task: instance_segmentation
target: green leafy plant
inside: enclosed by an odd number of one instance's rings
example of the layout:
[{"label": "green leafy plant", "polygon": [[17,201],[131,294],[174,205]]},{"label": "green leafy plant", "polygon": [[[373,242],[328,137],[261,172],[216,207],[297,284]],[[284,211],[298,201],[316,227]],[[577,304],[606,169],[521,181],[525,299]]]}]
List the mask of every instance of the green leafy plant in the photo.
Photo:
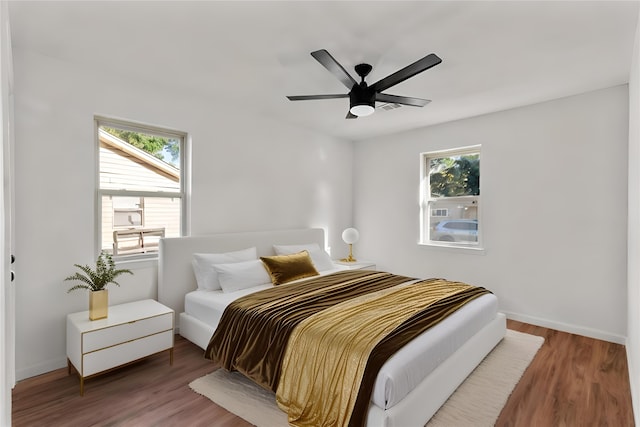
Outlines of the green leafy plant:
[{"label": "green leafy plant", "polygon": [[115,263],[111,255],[103,251],[100,254],[96,262],[96,266],[95,270],[87,265],[74,264],[74,266],[81,270],[84,274],[78,272],[64,279],[66,281],[79,281],[80,283],[70,288],[67,292],[68,293],[74,290],[85,289],[92,291],[99,291],[105,289],[107,285],[111,283],[120,286],[114,279],[123,273],[133,274],[129,269],[115,269]]}]

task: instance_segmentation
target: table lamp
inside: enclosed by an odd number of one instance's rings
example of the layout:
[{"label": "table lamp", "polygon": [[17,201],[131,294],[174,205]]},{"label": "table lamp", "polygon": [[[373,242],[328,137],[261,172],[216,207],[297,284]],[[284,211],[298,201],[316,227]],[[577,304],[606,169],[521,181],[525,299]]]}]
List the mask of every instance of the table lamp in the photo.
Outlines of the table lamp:
[{"label": "table lamp", "polygon": [[349,254],[347,258],[340,259],[345,262],[354,262],[357,260],[353,256],[352,249],[352,245],[358,241],[359,237],[359,231],[354,228],[348,228],[343,231],[342,236],[343,241],[349,245]]}]

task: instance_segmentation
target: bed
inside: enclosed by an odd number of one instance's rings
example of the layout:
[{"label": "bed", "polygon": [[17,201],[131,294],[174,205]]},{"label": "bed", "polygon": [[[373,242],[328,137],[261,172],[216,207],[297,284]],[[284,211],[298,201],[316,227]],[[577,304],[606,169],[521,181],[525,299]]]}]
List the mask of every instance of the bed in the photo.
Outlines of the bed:
[{"label": "bed", "polygon": [[[492,293],[475,299],[432,328],[423,333],[396,352],[382,367],[376,379],[366,419],[367,426],[423,426],[471,372],[504,336],[506,329],[506,317],[498,311],[497,300]],[[297,245],[316,244],[321,248],[325,247],[324,229],[300,229],[220,234],[177,238],[165,238],[160,241],[158,288],[158,300],[180,313],[176,327],[178,333],[205,350],[226,306],[238,297],[270,285],[263,285],[253,289],[243,289],[238,292],[220,292],[198,289],[192,263],[195,253],[226,253],[254,247],[258,256],[274,255],[274,245]],[[332,274],[344,267],[336,265],[332,269],[324,270],[321,274]]]}]

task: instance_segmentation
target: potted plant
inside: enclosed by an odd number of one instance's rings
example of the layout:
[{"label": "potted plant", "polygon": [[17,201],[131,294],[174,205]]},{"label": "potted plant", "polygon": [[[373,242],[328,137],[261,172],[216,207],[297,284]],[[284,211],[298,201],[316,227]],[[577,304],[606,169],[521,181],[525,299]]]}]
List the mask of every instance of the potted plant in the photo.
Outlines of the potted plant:
[{"label": "potted plant", "polygon": [[66,293],[80,289],[86,289],[90,291],[89,308],[89,315],[90,321],[107,317],[108,303],[108,293],[106,286],[111,283],[120,286],[114,279],[123,273],[133,274],[129,269],[116,269],[112,256],[106,252],[102,251],[98,257],[95,270],[86,265],[73,264],[84,273],[78,272],[66,278],[65,281],[77,281],[82,282],[71,287]]}]

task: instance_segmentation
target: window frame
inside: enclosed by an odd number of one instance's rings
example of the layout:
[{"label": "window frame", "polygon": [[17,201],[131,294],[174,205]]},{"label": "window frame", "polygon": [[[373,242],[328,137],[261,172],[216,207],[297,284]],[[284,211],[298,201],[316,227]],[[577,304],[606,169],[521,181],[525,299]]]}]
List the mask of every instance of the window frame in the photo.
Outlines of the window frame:
[{"label": "window frame", "polygon": [[[429,159],[475,154],[482,160],[481,144],[469,146],[425,152],[420,153],[420,182],[419,191],[420,217],[419,221],[420,225],[420,233],[418,241],[419,245],[431,246],[462,249],[476,251],[484,251],[483,245],[482,206],[481,200],[482,190],[482,174],[480,166],[480,173],[479,194],[470,196],[438,197],[431,197],[430,190],[430,180]],[[445,241],[430,240],[430,230],[432,225],[432,221],[441,217],[432,217],[431,210],[435,208],[429,205],[433,202],[445,200],[453,202],[475,204],[477,207],[477,221],[478,225],[477,236],[477,241],[473,242]]]},{"label": "window frame", "polygon": [[[94,120],[95,175],[95,227],[95,251],[98,255],[102,250],[102,198],[106,196],[127,197],[138,197],[143,198],[147,197],[162,198],[180,198],[180,236],[188,236],[189,228],[189,216],[190,174],[188,170],[190,155],[190,142],[188,133],[163,127],[148,125],[127,120],[117,119],[95,115]],[[180,159],[179,163],[180,175],[180,190],[175,192],[169,191],[137,191],[104,189],[100,189],[100,145],[99,130],[101,126],[111,127],[123,130],[180,139]],[[118,262],[124,261],[157,260],[159,252],[113,255],[113,259]]]}]

